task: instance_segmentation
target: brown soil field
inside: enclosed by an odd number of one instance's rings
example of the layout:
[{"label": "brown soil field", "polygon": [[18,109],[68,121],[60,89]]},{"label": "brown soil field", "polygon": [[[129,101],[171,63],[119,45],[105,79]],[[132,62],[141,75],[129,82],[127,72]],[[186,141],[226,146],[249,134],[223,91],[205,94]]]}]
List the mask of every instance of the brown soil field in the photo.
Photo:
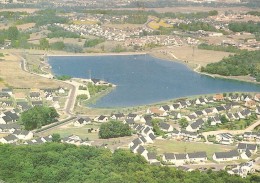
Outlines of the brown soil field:
[{"label": "brown soil field", "polygon": [[[177,60],[173,57],[173,55],[178,58],[177,59],[184,62],[190,66],[195,67],[200,64],[202,66],[204,66],[208,64],[208,63],[212,63],[220,61],[223,57],[227,57],[232,53],[225,52],[206,50],[201,50],[194,47],[194,51],[193,52],[193,47],[189,46],[181,46],[183,47],[162,48],[154,50],[151,53],[153,56],[165,59],[173,60]],[[167,54],[162,53],[162,51],[167,52]]]},{"label": "brown soil field", "polygon": [[0,78],[2,78],[4,82],[0,83],[0,86],[8,85],[4,87],[6,87],[11,86],[11,87],[26,88],[50,88],[55,87],[55,88],[60,86],[69,88],[69,85],[64,84],[64,83],[45,78],[29,73],[26,72],[22,70],[20,65],[21,63],[20,59],[18,56],[20,53],[16,50],[4,50],[3,53],[6,54],[4,60],[0,62]]}]

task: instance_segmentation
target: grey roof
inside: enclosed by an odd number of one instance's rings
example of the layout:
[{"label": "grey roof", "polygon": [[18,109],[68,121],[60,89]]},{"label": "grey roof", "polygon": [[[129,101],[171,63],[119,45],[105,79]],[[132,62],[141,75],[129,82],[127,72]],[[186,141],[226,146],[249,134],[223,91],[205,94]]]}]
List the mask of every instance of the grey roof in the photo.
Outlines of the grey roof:
[{"label": "grey roof", "polygon": [[207,158],[206,152],[202,151],[204,152],[200,152],[188,153],[188,157],[191,158]]},{"label": "grey roof", "polygon": [[130,118],[134,118],[138,115],[137,114],[133,114],[132,113],[128,114],[128,117]]},{"label": "grey roof", "polygon": [[2,92],[0,92],[0,98],[10,98],[11,97],[8,93]]},{"label": "grey roof", "polygon": [[162,123],[159,123],[160,128],[164,129],[165,130],[169,130],[169,129],[171,125],[166,123],[160,122]]},{"label": "grey roof", "polygon": [[166,160],[176,159],[175,158],[175,154],[173,153],[165,153],[164,155]]},{"label": "grey roof", "polygon": [[144,143],[146,143],[148,141],[142,136],[138,138]]},{"label": "grey roof", "polygon": [[92,120],[88,117],[84,118],[79,118],[78,121],[81,125],[84,121],[88,122]]},{"label": "grey roof", "polygon": [[196,119],[196,116],[194,115],[189,115],[187,116],[191,119]]},{"label": "grey roof", "polygon": [[151,134],[150,132],[149,137],[153,140],[156,138],[154,134],[152,133]]},{"label": "grey roof", "polygon": [[156,159],[156,155],[157,154],[148,152],[147,155],[148,159],[151,160]]},{"label": "grey roof", "polygon": [[215,108],[219,111],[224,111],[226,109],[222,106],[219,106]]},{"label": "grey roof", "polygon": [[144,133],[147,134],[151,129],[151,128],[147,126],[144,130]]},{"label": "grey roof", "polygon": [[21,126],[17,124],[13,123],[9,123],[11,124],[0,124],[0,128],[3,129],[21,129]]},{"label": "grey roof", "polygon": [[180,104],[174,104],[172,105],[174,109],[176,109],[180,107]]},{"label": "grey roof", "polygon": [[152,118],[151,115],[148,115],[143,117],[144,118],[146,122],[151,122]]},{"label": "grey roof", "polygon": [[10,112],[12,111],[8,111],[4,113],[7,117],[8,116],[14,121],[19,119],[19,116],[15,113]]},{"label": "grey roof", "polygon": [[208,108],[204,110],[206,111],[205,112],[208,114],[213,112],[213,110],[209,108]]},{"label": "grey roof", "polygon": [[9,136],[3,137],[7,142],[12,141],[17,139],[17,137],[15,135],[11,134],[7,135]]},{"label": "grey roof", "polygon": [[138,149],[137,148],[137,153],[142,154],[145,150],[145,148],[144,147],[140,145]]},{"label": "grey roof", "polygon": [[161,106],[165,111],[169,111],[170,109],[171,108],[167,105],[163,105],[165,106]]},{"label": "grey roof", "polygon": [[192,129],[196,129],[200,127],[203,123],[202,124],[197,122],[194,122],[190,124],[190,125]]},{"label": "grey roof", "polygon": [[249,149],[246,149],[245,153],[247,157],[251,157],[252,154]]},{"label": "grey roof", "polygon": [[198,115],[203,115],[203,112],[201,111],[196,111],[194,112]]},{"label": "grey roof", "polygon": [[134,144],[138,145],[142,143],[142,141],[138,138],[137,138],[132,141],[133,143]]},{"label": "grey roof", "polygon": [[10,88],[4,88],[3,87],[2,92],[12,92],[14,90]]},{"label": "grey roof", "polygon": [[35,106],[39,106],[43,105],[43,102],[41,101],[32,101],[32,105]]},{"label": "grey roof", "polygon": [[98,120],[103,120],[107,117],[106,116],[102,115],[98,117]]},{"label": "grey roof", "polygon": [[29,94],[31,98],[38,97],[40,97],[40,93],[38,92],[32,92]]},{"label": "grey roof", "polygon": [[129,150],[133,151],[140,145],[138,144],[135,144],[129,148],[131,149]]},{"label": "grey roof", "polygon": [[125,115],[123,113],[119,113],[117,114],[113,114],[110,116],[115,116],[117,118],[123,118]]},{"label": "grey roof", "polygon": [[130,125],[131,125],[135,123],[133,119],[125,119],[125,122]]},{"label": "grey roof", "polygon": [[230,150],[232,151],[224,152],[215,152],[215,154],[216,158],[220,159],[221,158],[228,158],[239,157],[239,155],[237,151],[238,150]]},{"label": "grey roof", "polygon": [[256,150],[257,148],[257,144],[253,144],[239,143],[238,145],[238,149],[246,150],[247,149],[252,150]]},{"label": "grey roof", "polygon": [[2,119],[7,123],[12,122],[12,118],[9,116],[3,116]]},{"label": "grey roof", "polygon": [[175,154],[176,161],[177,160],[183,160],[187,159],[187,154]]},{"label": "grey roof", "polygon": [[8,105],[12,105],[13,103],[13,101],[12,101],[4,100],[6,101],[1,101],[2,104],[6,103],[4,104]]}]

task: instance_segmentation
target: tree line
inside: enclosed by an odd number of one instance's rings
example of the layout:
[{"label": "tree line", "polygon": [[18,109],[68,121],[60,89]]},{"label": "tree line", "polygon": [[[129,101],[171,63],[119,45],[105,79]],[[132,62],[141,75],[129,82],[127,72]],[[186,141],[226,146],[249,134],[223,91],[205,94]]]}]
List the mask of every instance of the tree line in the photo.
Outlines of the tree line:
[{"label": "tree line", "polygon": [[137,182],[148,183],[195,183],[193,182],[222,183],[228,182],[231,183],[259,183],[260,177],[256,175],[250,175],[246,178],[242,178],[238,176],[230,175],[224,171],[214,172],[210,170],[203,172],[196,171],[190,172],[185,172],[172,167],[163,166],[165,167],[149,165],[142,156],[133,154],[128,150],[115,150],[113,154],[109,149],[86,146],[77,146],[69,144],[51,143],[44,144],[31,146],[25,145],[16,146],[12,145],[0,145],[0,180],[7,182],[46,182],[50,183],[63,182],[80,182],[91,183],[95,182],[110,183],[133,183]]},{"label": "tree line", "polygon": [[208,64],[206,67],[202,67],[200,71],[205,72],[212,74],[217,74],[227,76],[242,76],[249,75],[257,79],[256,80],[256,81],[260,81],[260,52],[258,51],[242,51],[239,53],[222,59],[220,62]]}]

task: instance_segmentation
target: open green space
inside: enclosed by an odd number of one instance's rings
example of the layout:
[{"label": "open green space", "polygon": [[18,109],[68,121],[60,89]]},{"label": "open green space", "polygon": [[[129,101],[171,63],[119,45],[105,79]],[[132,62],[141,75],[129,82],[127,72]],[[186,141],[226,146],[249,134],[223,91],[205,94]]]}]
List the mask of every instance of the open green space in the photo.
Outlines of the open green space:
[{"label": "open green space", "polygon": [[152,145],[148,145],[148,147],[155,148],[156,148],[158,154],[169,153],[188,153],[201,151],[205,151],[209,159],[211,159],[215,151],[216,152],[226,151],[236,148],[233,146],[222,145],[212,144],[201,143],[191,142],[187,142],[171,140],[160,140],[158,139],[157,141],[156,139]]}]

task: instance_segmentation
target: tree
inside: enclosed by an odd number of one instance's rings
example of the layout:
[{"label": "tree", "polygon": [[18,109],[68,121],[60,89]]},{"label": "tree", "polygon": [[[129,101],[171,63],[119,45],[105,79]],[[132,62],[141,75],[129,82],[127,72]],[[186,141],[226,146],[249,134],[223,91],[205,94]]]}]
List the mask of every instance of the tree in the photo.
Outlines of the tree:
[{"label": "tree", "polygon": [[226,116],[225,115],[221,115],[220,120],[222,124],[223,122],[223,124],[228,122],[228,120]]},{"label": "tree", "polygon": [[8,31],[8,39],[11,40],[17,40],[19,35],[19,29],[18,31],[17,27],[13,26],[11,27],[9,27],[7,31]]},{"label": "tree", "polygon": [[24,125],[26,130],[32,130],[40,127],[54,122],[58,120],[55,118],[60,117],[55,109],[56,108],[50,107],[40,106],[36,106],[22,113],[20,119],[19,119],[22,124]]},{"label": "tree", "polygon": [[178,122],[181,127],[182,128],[186,128],[189,124],[186,118],[183,118],[178,121],[180,122]]},{"label": "tree", "polygon": [[57,143],[61,142],[61,139],[60,134],[56,133],[55,133],[53,134],[52,135],[52,142],[59,142]]},{"label": "tree", "polygon": [[40,49],[43,49],[44,50],[49,48],[50,46],[49,41],[45,38],[41,38],[40,41],[40,46],[39,44]]},{"label": "tree", "polygon": [[104,123],[100,126],[99,135],[99,137],[105,139],[109,138],[113,138],[127,136],[131,136],[131,130],[128,124],[123,124],[122,122],[116,121],[109,121],[111,122]]}]

